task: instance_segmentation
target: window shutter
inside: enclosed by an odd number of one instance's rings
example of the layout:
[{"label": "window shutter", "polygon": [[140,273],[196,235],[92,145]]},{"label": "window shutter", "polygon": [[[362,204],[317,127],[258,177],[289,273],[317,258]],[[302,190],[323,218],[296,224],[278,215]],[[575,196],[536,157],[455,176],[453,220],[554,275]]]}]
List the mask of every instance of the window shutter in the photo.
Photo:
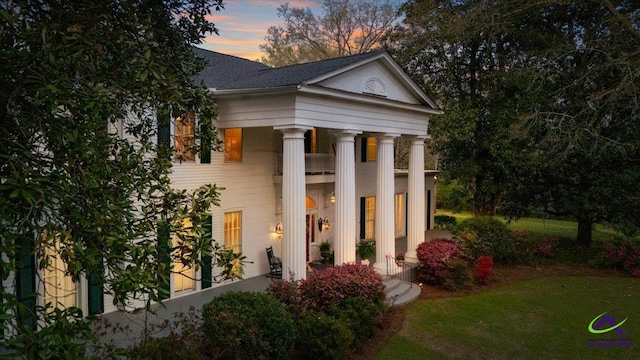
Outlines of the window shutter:
[{"label": "window shutter", "polygon": [[431,230],[431,218],[432,206],[431,202],[432,202],[431,190],[428,190],[427,193],[427,220],[426,218],[427,226],[427,230]]},{"label": "window shutter", "polygon": [[18,256],[18,263],[16,285],[16,294],[21,307],[18,312],[18,319],[21,325],[34,329],[36,324],[35,319],[36,292],[35,283],[35,264],[33,252],[33,242],[29,239],[27,239],[19,245]]},{"label": "window shutter", "polygon": [[158,288],[159,292],[157,297],[162,300],[170,297],[170,281],[171,271],[170,273],[171,260],[170,253],[171,249],[169,244],[170,240],[169,228],[167,224],[163,223],[158,226],[158,263],[166,265],[166,270],[164,274],[157,274],[159,275],[163,275],[158,278],[159,283]]},{"label": "window shutter", "polygon": [[368,142],[368,138],[366,137],[362,137],[361,140],[361,162],[367,162],[367,158]]},{"label": "window shutter", "polygon": [[[212,283],[212,257],[209,255],[202,255],[202,264],[203,262],[201,273],[201,288],[203,289],[211,287]],[[212,218],[210,215],[205,218],[203,225],[205,232],[205,236],[212,239]]]},{"label": "window shutter", "polygon": [[169,109],[165,108],[160,108],[157,113],[158,130],[157,137],[158,146],[168,148],[171,146],[170,141],[170,123],[171,125]]},{"label": "window shutter", "polygon": [[200,159],[200,163],[211,163],[211,132],[204,123],[200,125],[201,137]]},{"label": "window shutter", "polygon": [[104,312],[104,290],[103,286],[104,276],[104,270],[101,264],[99,268],[94,271],[87,271],[88,293],[88,309],[89,315],[100,314]]},{"label": "window shutter", "polygon": [[360,239],[365,239],[366,233],[365,235],[366,229],[365,231],[366,225],[366,220],[365,216],[366,210],[366,198],[361,196],[360,201]]}]

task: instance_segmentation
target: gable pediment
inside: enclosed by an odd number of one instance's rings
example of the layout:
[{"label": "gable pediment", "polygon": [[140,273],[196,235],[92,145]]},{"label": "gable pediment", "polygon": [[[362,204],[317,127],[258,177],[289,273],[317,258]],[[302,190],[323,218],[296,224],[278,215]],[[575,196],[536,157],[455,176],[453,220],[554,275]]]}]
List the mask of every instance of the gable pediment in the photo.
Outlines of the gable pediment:
[{"label": "gable pediment", "polygon": [[411,91],[405,87],[402,81],[392,71],[387,68],[379,61],[375,61],[360,66],[326,79],[317,82],[314,84],[324,87],[354,93],[375,96],[404,103],[416,105],[422,103]]}]

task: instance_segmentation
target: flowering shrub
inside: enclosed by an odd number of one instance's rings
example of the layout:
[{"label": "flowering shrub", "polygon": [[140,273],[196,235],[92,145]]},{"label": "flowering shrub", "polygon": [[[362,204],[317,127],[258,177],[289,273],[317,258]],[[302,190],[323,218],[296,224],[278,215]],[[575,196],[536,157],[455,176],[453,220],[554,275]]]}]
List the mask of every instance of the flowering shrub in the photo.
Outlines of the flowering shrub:
[{"label": "flowering shrub", "polygon": [[553,254],[559,243],[559,239],[557,237],[549,236],[540,236],[525,232],[514,231],[512,234],[513,243],[518,260],[521,263],[534,263],[539,261],[543,258],[549,258],[553,256]]},{"label": "flowering shrub", "polygon": [[344,264],[313,273],[308,279],[301,281],[299,287],[301,296],[307,308],[321,312],[326,312],[335,306],[340,306],[345,299],[349,297],[356,297],[368,302],[380,305],[384,304],[385,298],[384,286],[382,282],[382,277],[370,267],[360,264]]},{"label": "flowering shrub", "polygon": [[435,239],[429,242],[424,242],[420,244],[416,250],[419,263],[418,272],[418,276],[425,282],[434,285],[441,286],[444,282],[444,278],[447,274],[447,270],[452,259],[461,257],[461,250],[459,245],[446,239]]},{"label": "flowering shrub", "polygon": [[607,268],[613,268],[622,269],[631,275],[631,276],[640,277],[640,244],[636,242],[626,242],[618,240],[618,242],[609,242],[599,243],[593,246],[592,250],[594,259],[592,263],[597,266]]},{"label": "flowering shrub", "polygon": [[490,256],[498,263],[512,263],[517,260],[514,246],[512,240],[511,233],[504,222],[498,220],[491,217],[480,217],[463,220],[458,226],[456,236],[456,240],[460,245],[467,260],[472,261],[482,255]]},{"label": "flowering shrub", "polygon": [[493,259],[487,256],[480,256],[477,261],[475,271],[478,282],[482,284],[486,284],[487,280],[488,280],[492,273]]},{"label": "flowering shrub", "polygon": [[281,302],[286,308],[289,313],[296,319],[304,309],[302,298],[296,281],[291,279],[290,281],[280,280],[272,281],[267,289],[267,293],[273,296]]}]

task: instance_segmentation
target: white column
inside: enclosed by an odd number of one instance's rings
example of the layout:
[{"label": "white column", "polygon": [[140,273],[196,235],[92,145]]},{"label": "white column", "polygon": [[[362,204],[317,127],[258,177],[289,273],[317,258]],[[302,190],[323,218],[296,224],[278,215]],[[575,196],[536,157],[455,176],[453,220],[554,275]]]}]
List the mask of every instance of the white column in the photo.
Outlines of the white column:
[{"label": "white column", "polygon": [[283,278],[287,279],[292,271],[295,280],[306,279],[306,257],[305,198],[306,194],[305,183],[305,165],[304,134],[307,128],[281,128],[283,135],[283,165],[282,202],[283,224],[283,241],[282,248]]},{"label": "white column", "polygon": [[376,261],[374,265],[374,269],[381,274],[387,274],[386,259],[386,255],[389,254],[395,257],[395,232],[394,199],[395,186],[394,183],[394,138],[398,136],[394,134],[382,134],[377,137],[377,188],[375,204],[375,228],[376,250]]},{"label": "white column", "polygon": [[333,226],[335,239],[334,244],[334,249],[335,253],[334,262],[337,265],[355,262],[356,222],[355,176],[355,155],[354,138],[359,132],[347,130],[333,132],[336,139],[335,182],[335,218]]},{"label": "white column", "polygon": [[411,139],[409,159],[408,188],[408,194],[407,198],[408,204],[407,252],[405,256],[406,261],[414,263],[418,263],[416,252],[417,246],[425,240],[425,184],[424,161],[424,143],[427,138],[426,136],[418,136]]}]

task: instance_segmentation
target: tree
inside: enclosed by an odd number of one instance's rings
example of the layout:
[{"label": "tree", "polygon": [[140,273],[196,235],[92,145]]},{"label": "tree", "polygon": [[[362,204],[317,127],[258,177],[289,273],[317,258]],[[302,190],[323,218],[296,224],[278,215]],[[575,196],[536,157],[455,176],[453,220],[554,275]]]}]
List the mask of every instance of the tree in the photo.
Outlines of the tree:
[{"label": "tree", "polygon": [[[184,0],[157,2],[121,0],[89,1],[43,1],[17,0],[0,2],[0,222],[1,258],[0,318],[4,335],[1,347],[28,358],[72,358],[84,356],[86,343],[91,339],[87,318],[75,307],[54,310],[55,304],[41,306],[34,289],[19,290],[18,281],[29,282],[22,271],[27,270],[32,277],[52,267],[56,259],[63,259],[65,273],[76,281],[82,277],[96,281],[121,309],[131,310],[131,300],[140,299],[145,307],[164,298],[173,261],[200,268],[206,258],[224,269],[220,277],[237,277],[242,257],[220,250],[206,233],[205,221],[211,207],[218,203],[218,187],[208,184],[192,192],[172,188],[169,177],[173,154],[172,149],[161,145],[158,123],[169,108],[174,115],[190,111],[197,113],[200,126],[197,137],[202,150],[216,145],[216,133],[211,124],[216,109],[206,86],[192,84],[192,77],[202,69],[203,62],[194,56],[191,45],[199,43],[207,32],[216,32],[216,27],[206,19],[213,9],[220,10],[221,0]],[[175,246],[168,233],[176,233],[180,239]],[[5,289],[7,279],[13,279],[13,285]]]},{"label": "tree", "polygon": [[522,161],[520,149],[525,138],[509,131],[517,122],[521,114],[518,107],[528,86],[521,70],[527,65],[528,58],[521,56],[539,45],[535,36],[528,33],[518,25],[526,22],[523,15],[513,16],[505,21],[493,21],[504,17],[503,9],[491,8],[492,17],[488,17],[484,1],[410,1],[402,7],[406,19],[397,27],[390,38],[397,57],[418,82],[443,103],[445,114],[432,122],[430,126],[434,150],[440,154],[442,167],[450,179],[455,179],[471,193],[474,211],[477,215],[488,215],[496,213],[504,188],[513,182],[511,170],[518,162]]},{"label": "tree", "polygon": [[432,125],[432,134],[443,157],[443,166],[450,175],[472,190],[476,213],[491,213],[498,205],[500,211],[515,218],[528,214],[532,208],[539,208],[548,214],[576,219],[579,223],[578,240],[591,243],[591,229],[594,221],[613,221],[617,223],[638,225],[638,162],[639,156],[638,127],[639,41],[638,6],[635,2],[599,0],[581,1],[494,2],[478,1],[415,1],[405,4],[406,21],[396,33],[396,48],[407,67],[443,100],[446,114]]},{"label": "tree", "polygon": [[395,0],[377,0],[373,1],[353,0],[320,0],[320,4],[324,14],[316,17],[309,8],[292,7],[287,3],[278,7],[278,16],[284,19],[284,26],[273,26],[268,29],[268,34],[264,39],[268,42],[260,46],[260,50],[267,54],[261,58],[261,62],[276,67],[320,60],[368,52],[381,46],[381,42],[386,33],[392,26],[397,17],[397,6]]}]

